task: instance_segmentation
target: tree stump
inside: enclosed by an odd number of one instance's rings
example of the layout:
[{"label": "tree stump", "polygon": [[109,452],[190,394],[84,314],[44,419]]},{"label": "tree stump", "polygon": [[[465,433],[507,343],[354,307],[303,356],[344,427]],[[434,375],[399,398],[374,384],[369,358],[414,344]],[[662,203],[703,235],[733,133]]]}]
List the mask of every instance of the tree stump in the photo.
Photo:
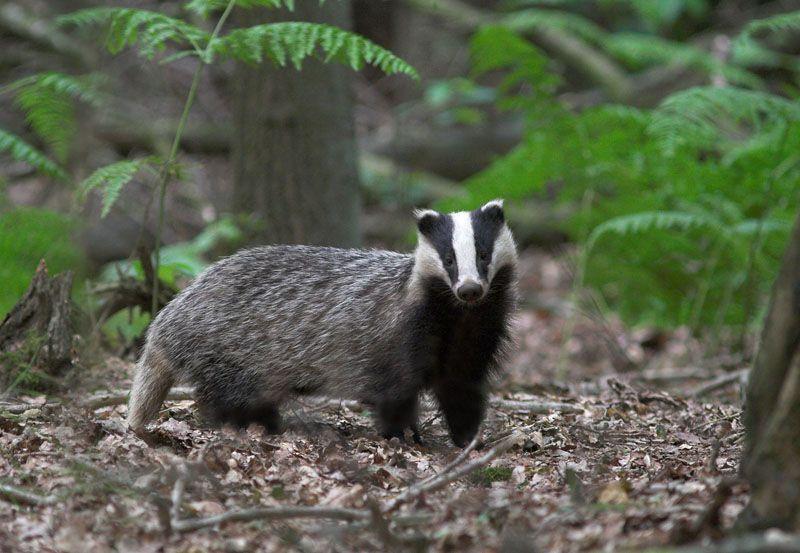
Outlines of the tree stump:
[{"label": "tree stump", "polygon": [[72,365],[72,335],[70,294],[73,278],[72,271],[67,271],[52,278],[48,276],[45,261],[41,260],[28,289],[20,300],[5,317],[0,325],[0,352],[11,352],[16,350],[33,335],[43,338],[43,343],[36,358],[36,364],[50,375],[58,375]]}]

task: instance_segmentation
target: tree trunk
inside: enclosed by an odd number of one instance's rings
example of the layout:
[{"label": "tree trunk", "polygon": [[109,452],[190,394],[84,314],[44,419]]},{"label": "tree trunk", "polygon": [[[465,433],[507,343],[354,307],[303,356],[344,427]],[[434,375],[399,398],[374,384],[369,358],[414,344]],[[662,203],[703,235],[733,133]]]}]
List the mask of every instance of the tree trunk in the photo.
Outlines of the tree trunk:
[{"label": "tree trunk", "polygon": [[[233,155],[235,174],[233,205],[238,212],[255,216],[259,231],[256,238],[261,242],[352,246],[360,243],[358,178],[349,69],[334,63],[328,64],[312,59],[305,62],[301,72],[292,67],[279,68],[266,64],[259,67],[238,65],[234,75],[234,120]],[[346,1],[326,2],[321,7],[317,1],[297,2],[294,12],[272,11],[267,15],[270,21],[297,20],[327,23],[347,29],[350,25],[350,3]],[[240,24],[252,25],[255,12],[242,10]]]},{"label": "tree trunk", "polygon": [[751,501],[740,520],[745,526],[756,528],[779,527],[790,530],[800,530],[800,216],[798,216],[774,288],[754,368],[750,377],[744,419],[746,430],[746,449],[742,471],[751,484]]}]

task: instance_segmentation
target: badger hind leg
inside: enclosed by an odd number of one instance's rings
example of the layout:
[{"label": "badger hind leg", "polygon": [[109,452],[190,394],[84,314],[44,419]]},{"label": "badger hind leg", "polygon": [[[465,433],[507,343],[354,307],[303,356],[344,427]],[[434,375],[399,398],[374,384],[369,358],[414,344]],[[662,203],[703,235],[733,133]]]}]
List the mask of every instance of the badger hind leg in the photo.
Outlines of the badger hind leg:
[{"label": "badger hind leg", "polygon": [[263,385],[256,376],[242,370],[231,368],[222,378],[208,379],[198,384],[197,395],[203,418],[217,424],[230,424],[236,427],[245,428],[251,423],[262,424],[269,434],[281,433],[282,423],[277,401],[256,394],[256,390],[263,389]]},{"label": "badger hind leg", "polygon": [[159,409],[175,380],[171,367],[162,351],[157,347],[147,344],[137,365],[128,405],[127,422],[131,429],[138,432],[144,429],[145,424],[156,417]]}]

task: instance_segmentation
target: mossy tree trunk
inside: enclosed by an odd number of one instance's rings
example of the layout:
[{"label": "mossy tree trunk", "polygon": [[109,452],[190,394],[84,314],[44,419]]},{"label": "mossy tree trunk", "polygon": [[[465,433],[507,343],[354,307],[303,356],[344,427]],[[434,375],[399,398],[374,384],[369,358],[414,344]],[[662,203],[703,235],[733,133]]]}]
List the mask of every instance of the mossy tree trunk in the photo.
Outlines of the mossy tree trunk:
[{"label": "mossy tree trunk", "polygon": [[757,357],[749,381],[744,419],[746,430],[746,449],[742,472],[751,484],[751,500],[740,521],[746,526],[756,528],[778,527],[795,531],[800,530],[800,216],[798,216],[774,287]]},{"label": "mossy tree trunk", "polygon": [[[352,70],[335,63],[325,64],[318,60],[307,60],[299,72],[294,67],[278,68],[266,63],[258,67],[237,65],[234,84],[234,123],[233,154],[235,177],[233,204],[237,212],[254,215],[260,230],[256,238],[261,242],[353,246],[360,242],[358,179],[351,84]],[[266,21],[297,20],[332,24],[346,29],[350,27],[350,1],[325,2],[304,1],[296,3],[295,12],[242,10],[240,24],[252,25],[255,13]]]}]

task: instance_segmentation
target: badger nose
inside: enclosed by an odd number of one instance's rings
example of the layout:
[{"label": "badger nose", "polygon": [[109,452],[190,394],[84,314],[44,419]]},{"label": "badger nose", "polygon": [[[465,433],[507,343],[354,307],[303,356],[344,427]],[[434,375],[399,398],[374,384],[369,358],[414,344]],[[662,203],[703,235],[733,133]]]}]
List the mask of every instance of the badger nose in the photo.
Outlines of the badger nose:
[{"label": "badger nose", "polygon": [[473,302],[477,300],[482,296],[483,290],[482,286],[480,284],[473,282],[467,282],[458,287],[457,292],[458,299],[468,302]]}]

